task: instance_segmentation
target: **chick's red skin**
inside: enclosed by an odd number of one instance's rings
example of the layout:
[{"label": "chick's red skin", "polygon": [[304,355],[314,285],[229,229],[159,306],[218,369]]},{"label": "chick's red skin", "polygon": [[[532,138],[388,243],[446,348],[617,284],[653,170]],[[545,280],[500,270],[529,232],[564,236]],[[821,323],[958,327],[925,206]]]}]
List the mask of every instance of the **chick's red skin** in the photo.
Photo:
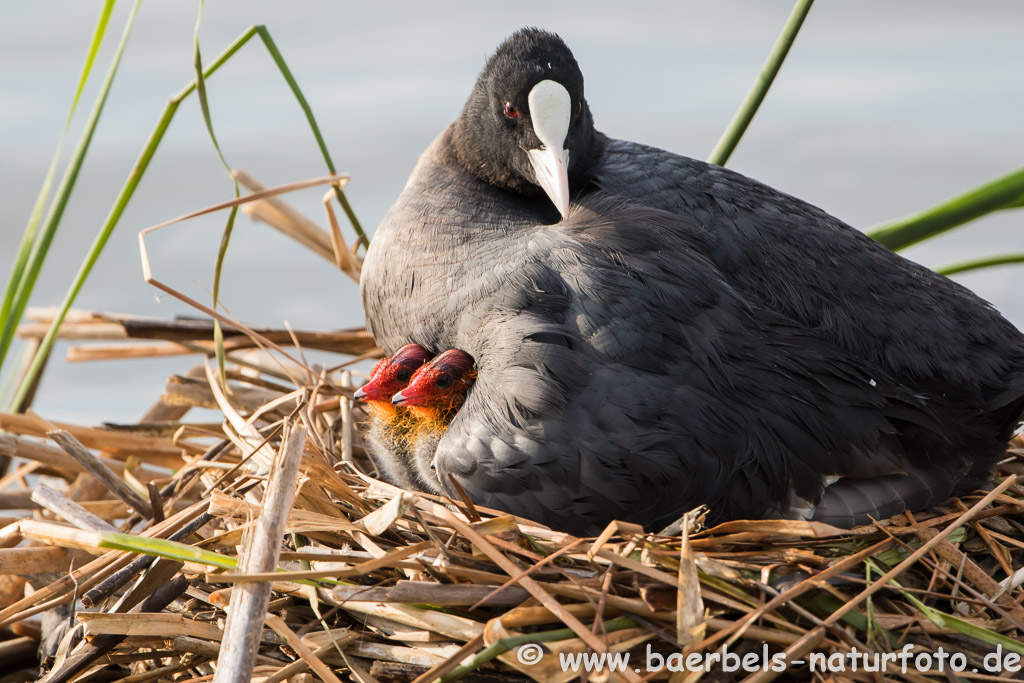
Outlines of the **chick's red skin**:
[{"label": "chick's red skin", "polygon": [[407,386],[417,369],[424,365],[431,357],[430,353],[419,344],[409,344],[400,348],[391,356],[381,359],[374,367],[367,383],[353,394],[355,399],[364,401],[373,417],[387,421],[394,421],[405,412],[401,410],[390,401],[393,395]]},{"label": "chick's red skin", "polygon": [[447,428],[455,414],[464,402],[476,378],[473,358],[461,350],[451,349],[439,355],[416,371],[407,386],[393,396],[392,401],[396,406],[406,406],[412,415],[423,421],[423,426],[443,430]]},{"label": "chick's red skin", "polygon": [[391,356],[381,359],[374,367],[367,383],[354,393],[354,398],[368,402],[385,402],[390,405],[392,396],[407,386],[416,370],[429,361],[432,355],[419,344],[407,344],[399,349]]}]

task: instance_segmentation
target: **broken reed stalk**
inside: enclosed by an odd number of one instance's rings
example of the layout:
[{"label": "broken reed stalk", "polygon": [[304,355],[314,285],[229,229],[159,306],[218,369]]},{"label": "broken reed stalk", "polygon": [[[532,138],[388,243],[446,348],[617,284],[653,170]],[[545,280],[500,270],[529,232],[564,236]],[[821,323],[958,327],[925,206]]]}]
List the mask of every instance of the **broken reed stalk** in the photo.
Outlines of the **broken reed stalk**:
[{"label": "broken reed stalk", "polygon": [[96,531],[117,531],[112,525],[97,517],[76,503],[44,484],[38,484],[32,492],[31,497],[33,501],[81,529]]},{"label": "broken reed stalk", "polygon": [[[145,317],[95,313],[88,311],[74,310],[75,320],[63,324],[57,331],[57,339],[94,341],[161,340],[153,345],[124,347],[126,356],[141,357],[148,347],[156,355],[191,353],[212,353],[213,321],[192,319],[166,320]],[[306,348],[356,355],[376,352],[377,348],[371,336],[364,330],[354,329],[323,331],[286,329],[262,326],[245,326],[264,338],[278,344],[291,345],[296,341]],[[52,324],[56,312],[49,309],[30,309],[31,320],[19,326],[17,332],[20,338],[35,340],[42,339]],[[228,350],[254,348],[257,344],[245,331],[225,321],[222,328]],[[100,347],[104,354],[113,354],[116,347]],[[88,356],[89,348],[82,352]]]},{"label": "broken reed stalk", "polygon": [[[246,572],[268,572],[276,568],[284,532],[284,526],[291,506],[306,434],[305,427],[294,425],[284,440],[280,456],[271,472],[260,517],[251,538],[240,559],[241,571]],[[219,658],[214,683],[243,682],[250,681],[271,590],[269,581],[236,586],[232,593],[225,630],[225,643]]]},{"label": "broken reed stalk", "polygon": [[144,499],[127,485],[124,480],[115,475],[110,469],[90,452],[72,435],[67,430],[57,429],[46,433],[51,438],[84,468],[137,513],[147,517],[154,516],[150,503]]},{"label": "broken reed stalk", "polygon": [[[50,466],[58,470],[79,473],[88,471],[78,461],[71,457],[62,449],[47,443],[21,437],[11,433],[0,433],[0,454],[24,460],[33,461]],[[141,461],[135,469],[135,476],[144,481],[150,480],[166,476],[170,472]],[[116,474],[120,475],[125,470],[125,462],[97,456],[97,460]]]}]

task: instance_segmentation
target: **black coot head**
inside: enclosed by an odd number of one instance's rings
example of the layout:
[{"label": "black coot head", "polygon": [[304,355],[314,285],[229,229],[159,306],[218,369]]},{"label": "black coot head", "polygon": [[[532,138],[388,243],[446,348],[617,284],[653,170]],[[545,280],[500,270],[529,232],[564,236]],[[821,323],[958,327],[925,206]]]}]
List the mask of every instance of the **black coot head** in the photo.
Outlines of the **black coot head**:
[{"label": "black coot head", "polygon": [[464,168],[488,183],[532,197],[542,198],[546,194],[564,217],[568,207],[569,185],[580,182],[594,151],[594,126],[584,95],[583,76],[570,50],[556,34],[528,27],[517,32],[504,41],[488,61],[455,125],[453,144],[456,155]]}]

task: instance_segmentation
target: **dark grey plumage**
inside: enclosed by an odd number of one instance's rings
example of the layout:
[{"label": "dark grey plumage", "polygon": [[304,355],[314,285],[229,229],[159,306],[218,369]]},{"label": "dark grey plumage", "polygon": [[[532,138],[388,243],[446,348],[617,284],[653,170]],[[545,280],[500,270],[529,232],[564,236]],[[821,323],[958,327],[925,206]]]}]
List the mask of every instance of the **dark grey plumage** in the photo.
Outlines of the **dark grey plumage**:
[{"label": "dark grey plumage", "polygon": [[[516,153],[496,106],[527,91],[540,78],[557,78],[576,63],[554,35],[528,29],[511,37],[491,60],[460,118],[424,152],[404,191],[379,227],[364,265],[362,291],[368,327],[386,351],[412,341],[435,351],[462,348],[478,362],[477,384],[436,450],[441,489],[453,474],[476,502],[590,534],[615,517],[657,527],[699,503],[708,503],[716,520],[769,515],[819,516],[835,523],[851,523],[907,505],[920,509],[985,481],[1024,408],[1024,341],[1019,331],[970,291],[891,252],[815,207],[726,169],[594,132],[578,75],[578,92],[569,86],[576,115],[567,138],[573,207],[563,221],[543,195],[502,178],[530,172],[520,159],[493,171]],[[503,91],[492,73],[497,63],[504,79],[520,77]],[[551,71],[543,69],[544,54],[559,54]],[[499,139],[489,149],[481,131]]]}]

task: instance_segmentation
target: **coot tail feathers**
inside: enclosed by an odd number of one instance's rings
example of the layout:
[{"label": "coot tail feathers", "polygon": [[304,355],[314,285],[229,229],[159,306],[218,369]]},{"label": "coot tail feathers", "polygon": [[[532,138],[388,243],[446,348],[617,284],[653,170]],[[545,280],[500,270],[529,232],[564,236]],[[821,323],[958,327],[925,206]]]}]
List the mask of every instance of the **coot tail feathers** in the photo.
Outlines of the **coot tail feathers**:
[{"label": "coot tail feathers", "polygon": [[954,482],[962,476],[961,472],[950,472],[949,468],[941,465],[926,465],[916,464],[904,474],[892,474],[868,479],[842,478],[827,488],[815,509],[811,519],[844,528],[871,523],[871,519],[882,520],[908,510],[921,510],[944,501],[954,493]]}]

